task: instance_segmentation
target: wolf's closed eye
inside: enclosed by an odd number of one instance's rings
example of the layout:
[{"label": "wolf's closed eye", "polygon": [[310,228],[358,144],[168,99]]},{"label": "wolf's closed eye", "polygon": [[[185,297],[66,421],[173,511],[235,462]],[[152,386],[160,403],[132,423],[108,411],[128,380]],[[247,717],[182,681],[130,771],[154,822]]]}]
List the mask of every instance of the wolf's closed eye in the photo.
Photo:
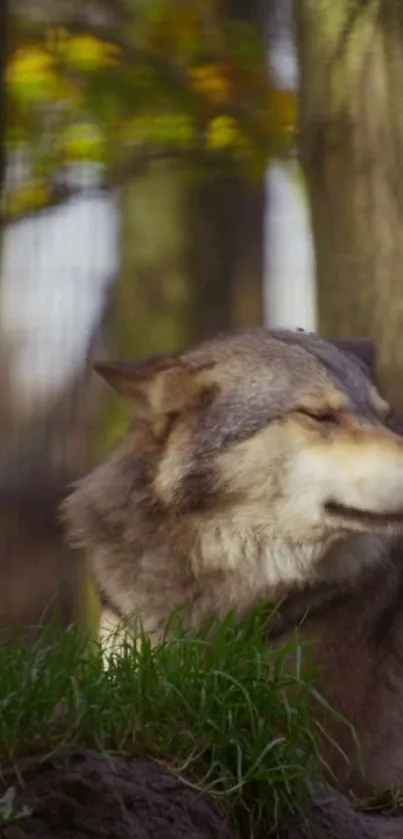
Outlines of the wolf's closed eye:
[{"label": "wolf's closed eye", "polygon": [[336,412],[329,410],[317,411],[304,408],[298,408],[297,411],[298,414],[305,416],[314,421],[321,423],[330,423],[337,424],[339,419],[339,418]]}]

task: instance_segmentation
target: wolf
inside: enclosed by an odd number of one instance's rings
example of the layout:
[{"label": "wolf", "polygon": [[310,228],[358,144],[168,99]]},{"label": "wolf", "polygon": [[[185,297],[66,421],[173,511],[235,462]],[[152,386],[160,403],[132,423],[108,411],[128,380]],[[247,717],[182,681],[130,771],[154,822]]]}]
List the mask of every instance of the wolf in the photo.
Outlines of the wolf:
[{"label": "wolf", "polygon": [[[156,643],[162,639],[172,612],[185,606],[188,629],[196,630],[206,618],[221,618],[234,609],[241,619],[257,607],[282,603],[273,629],[272,643],[287,638],[304,615],[301,636],[316,639],[314,654],[320,666],[320,686],[328,702],[352,724],[360,741],[365,771],[365,790],[403,782],[403,437],[391,426],[390,409],[360,361],[314,334],[259,328],[217,337],[176,355],[157,356],[137,362],[107,361],[96,364],[97,371],[131,407],[132,425],[116,449],[73,489],[63,508],[69,541],[84,549],[103,602],[102,636],[133,615]],[[341,732],[337,750],[330,747],[329,760],[341,787],[360,786],[350,736]],[[349,763],[339,757],[342,751],[352,756]]]}]

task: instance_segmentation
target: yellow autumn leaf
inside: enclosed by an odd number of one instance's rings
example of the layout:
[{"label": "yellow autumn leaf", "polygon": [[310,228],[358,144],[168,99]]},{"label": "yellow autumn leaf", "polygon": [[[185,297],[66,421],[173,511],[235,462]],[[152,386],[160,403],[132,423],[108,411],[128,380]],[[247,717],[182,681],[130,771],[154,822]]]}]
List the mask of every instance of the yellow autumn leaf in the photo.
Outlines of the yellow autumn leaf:
[{"label": "yellow autumn leaf", "polygon": [[39,102],[45,100],[64,102],[76,105],[80,103],[82,96],[81,91],[56,70],[55,59],[44,48],[31,46],[18,49],[11,58],[7,70],[7,81],[10,89],[15,96],[28,102]]},{"label": "yellow autumn leaf", "polygon": [[93,125],[86,123],[71,125],[63,131],[60,137],[59,144],[59,148],[62,154],[69,160],[91,160],[100,161],[105,159],[105,141],[100,130]]},{"label": "yellow autumn leaf", "polygon": [[240,132],[237,122],[232,117],[225,115],[221,115],[211,120],[206,130],[206,137],[207,145],[213,149],[223,149],[230,146],[235,145],[240,138]]},{"label": "yellow autumn leaf", "polygon": [[190,83],[194,91],[202,95],[214,104],[218,105],[223,103],[228,100],[231,90],[229,82],[223,73],[219,65],[215,64],[210,64],[197,67],[194,67],[189,70]]},{"label": "yellow autumn leaf", "polygon": [[7,82],[10,87],[23,94],[25,90],[28,96],[30,91],[34,95],[40,95],[41,91],[45,95],[53,88],[55,81],[54,64],[54,60],[50,54],[39,47],[31,46],[18,48],[10,59],[7,70]]},{"label": "yellow autumn leaf", "polygon": [[69,39],[66,43],[64,49],[65,60],[78,69],[85,71],[94,71],[100,68],[114,65],[118,62],[121,51],[118,46],[102,40],[90,35],[79,35]]}]

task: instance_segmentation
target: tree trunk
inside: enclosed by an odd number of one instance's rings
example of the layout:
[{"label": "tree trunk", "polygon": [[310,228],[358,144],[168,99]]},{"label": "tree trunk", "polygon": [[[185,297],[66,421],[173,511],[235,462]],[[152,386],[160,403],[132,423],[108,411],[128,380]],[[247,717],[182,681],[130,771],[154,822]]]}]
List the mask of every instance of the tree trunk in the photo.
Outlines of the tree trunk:
[{"label": "tree trunk", "polygon": [[[175,162],[158,161],[146,169],[144,173],[127,181],[122,190],[120,206],[121,224],[121,266],[120,275],[112,293],[111,305],[107,321],[108,339],[107,354],[123,358],[143,357],[149,354],[180,351],[191,339],[190,317],[190,283],[188,277],[187,264],[189,244],[186,205],[186,182],[184,170]],[[104,418],[99,427],[98,452],[101,456],[119,440],[127,427],[131,413],[120,399],[105,386],[106,401]]]},{"label": "tree trunk", "polygon": [[[264,218],[267,211],[267,199],[264,176],[260,183],[254,185],[238,181],[238,214],[237,225],[232,243],[233,259],[232,289],[230,299],[230,309],[229,326],[236,329],[263,324],[264,250]],[[223,11],[230,20],[255,26],[258,32],[266,34],[265,40],[267,45],[268,11],[270,3],[266,0],[222,0]]]},{"label": "tree trunk", "polygon": [[192,285],[190,319],[192,340],[197,341],[221,331],[262,324],[263,278],[263,230],[265,206],[265,194],[263,185],[254,186],[249,184],[236,172],[220,172],[205,164],[200,184],[189,190],[190,250],[189,279]]},{"label": "tree trunk", "polygon": [[254,186],[243,183],[241,202],[240,227],[238,244],[234,269],[231,303],[231,327],[237,329],[257,325],[261,325],[264,321],[263,309],[264,291],[264,219],[268,209],[265,182]]},{"label": "tree trunk", "polygon": [[113,327],[117,348],[120,354],[138,356],[150,352],[176,351],[186,344],[189,338],[189,326],[187,320],[189,300],[189,285],[187,275],[188,230],[186,211],[186,184],[183,170],[177,163],[157,162],[149,167],[143,174],[126,183],[122,193],[121,209],[122,219],[122,236],[121,240],[122,266],[120,279],[116,292],[115,321]]},{"label": "tree trunk", "polygon": [[401,80],[403,76],[403,7],[399,0],[375,0],[368,2],[343,0],[333,3],[329,0],[295,0],[296,26],[301,72],[301,150],[309,187],[317,267],[319,331],[329,338],[368,338],[376,341],[379,381],[382,389],[398,410],[403,411],[400,341],[403,325],[403,113],[401,105]]}]

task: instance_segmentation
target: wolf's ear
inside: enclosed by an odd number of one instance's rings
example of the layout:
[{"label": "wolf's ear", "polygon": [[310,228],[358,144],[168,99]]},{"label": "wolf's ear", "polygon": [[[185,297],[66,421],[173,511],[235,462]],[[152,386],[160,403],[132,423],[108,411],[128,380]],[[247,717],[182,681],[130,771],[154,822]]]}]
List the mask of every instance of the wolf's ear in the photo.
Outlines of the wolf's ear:
[{"label": "wolf's ear", "polygon": [[330,341],[335,347],[348,354],[353,356],[356,361],[358,360],[365,371],[372,381],[375,382],[376,378],[376,347],[373,341],[365,339],[345,340]]},{"label": "wolf's ear", "polygon": [[205,365],[196,369],[191,368],[177,356],[158,356],[136,362],[116,361],[97,362],[93,369],[120,395],[132,406],[136,417],[150,421],[160,418],[172,416],[198,404],[212,394],[214,384],[211,374],[212,365]]}]

